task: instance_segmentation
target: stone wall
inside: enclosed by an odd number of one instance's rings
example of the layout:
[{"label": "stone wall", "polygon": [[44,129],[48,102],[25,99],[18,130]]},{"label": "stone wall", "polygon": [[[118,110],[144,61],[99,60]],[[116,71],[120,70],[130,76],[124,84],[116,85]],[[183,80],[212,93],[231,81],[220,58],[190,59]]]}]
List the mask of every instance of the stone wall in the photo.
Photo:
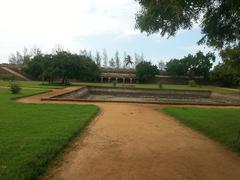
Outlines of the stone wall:
[{"label": "stone wall", "polygon": [[188,98],[210,98],[211,94],[211,91],[203,91],[179,90],[175,90],[155,89],[149,89],[121,88],[101,87],[83,87],[69,93],[63,94],[59,96],[53,97],[54,98],[77,98],[75,97],[81,98],[89,94],[89,93],[98,94],[114,94],[118,95],[125,94],[129,95],[133,97],[149,96],[154,97],[173,98],[181,99]]},{"label": "stone wall", "polygon": [[208,84],[208,82],[202,78],[198,77],[200,78],[196,78],[182,77],[166,76],[156,76],[152,82],[149,83],[155,83],[160,84],[158,83],[165,84],[170,84],[183,85],[187,85],[189,81],[189,80],[193,80],[197,82],[196,83],[201,85]]}]

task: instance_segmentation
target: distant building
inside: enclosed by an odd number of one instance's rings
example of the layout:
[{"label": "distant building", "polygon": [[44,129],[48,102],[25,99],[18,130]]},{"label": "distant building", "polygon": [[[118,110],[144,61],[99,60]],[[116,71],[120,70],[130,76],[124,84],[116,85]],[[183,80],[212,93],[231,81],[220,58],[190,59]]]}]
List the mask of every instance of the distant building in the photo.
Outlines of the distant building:
[{"label": "distant building", "polygon": [[118,83],[136,83],[137,81],[136,74],[134,69],[118,69],[102,68],[102,74],[101,72],[100,82],[104,83],[105,82],[112,83],[110,82],[116,81]]}]

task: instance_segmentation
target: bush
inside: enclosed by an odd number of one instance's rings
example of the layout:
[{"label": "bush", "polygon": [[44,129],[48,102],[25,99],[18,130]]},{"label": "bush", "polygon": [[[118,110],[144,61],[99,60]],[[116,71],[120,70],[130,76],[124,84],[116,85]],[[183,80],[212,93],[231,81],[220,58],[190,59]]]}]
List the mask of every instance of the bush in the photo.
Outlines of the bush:
[{"label": "bush", "polygon": [[162,83],[159,83],[158,86],[159,89],[162,89],[163,87]]},{"label": "bush", "polygon": [[20,85],[15,83],[11,83],[10,86],[10,90],[12,94],[19,94],[22,88],[21,89]]},{"label": "bush", "polygon": [[117,86],[117,81],[115,79],[112,83],[114,88],[115,87]]},{"label": "bush", "polygon": [[188,84],[189,84],[190,87],[196,87],[197,85],[196,81],[194,80],[189,80]]}]

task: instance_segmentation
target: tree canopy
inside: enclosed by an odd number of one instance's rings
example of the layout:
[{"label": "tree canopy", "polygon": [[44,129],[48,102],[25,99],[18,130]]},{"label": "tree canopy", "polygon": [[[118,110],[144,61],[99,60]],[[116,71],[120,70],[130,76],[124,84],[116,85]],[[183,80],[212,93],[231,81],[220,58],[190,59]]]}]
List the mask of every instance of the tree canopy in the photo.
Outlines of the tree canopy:
[{"label": "tree canopy", "polygon": [[183,29],[191,29],[195,23],[199,23],[202,31],[203,37],[199,41],[199,43],[206,43],[206,44],[220,49],[224,47],[229,46],[234,47],[238,45],[240,38],[240,0],[137,0],[141,6],[141,10],[137,13],[136,18],[136,28],[140,29],[143,32],[151,33],[155,33],[159,32],[163,36],[165,35],[170,36],[174,36],[178,30]]},{"label": "tree canopy", "polygon": [[153,80],[153,79],[159,72],[157,66],[151,64],[151,62],[143,61],[139,63],[136,67],[136,75],[140,83],[143,83]]},{"label": "tree canopy", "polygon": [[173,59],[169,61],[166,65],[166,69],[169,74],[175,76],[187,76],[191,77],[198,76],[202,76],[206,79],[208,79],[210,74],[210,70],[212,67],[214,60],[215,62],[215,57],[212,53],[208,53],[205,55],[200,51],[193,55],[190,54],[181,59]]},{"label": "tree canopy", "polygon": [[50,82],[52,82],[55,80],[61,79],[62,83],[67,83],[69,79],[74,79],[82,81],[95,81],[99,78],[100,74],[100,70],[99,68],[91,58],[84,55],[77,54],[73,54],[69,52],[65,51],[58,51],[52,54],[39,54],[34,56],[25,64],[24,65],[24,71],[33,78],[37,80],[46,80]]}]

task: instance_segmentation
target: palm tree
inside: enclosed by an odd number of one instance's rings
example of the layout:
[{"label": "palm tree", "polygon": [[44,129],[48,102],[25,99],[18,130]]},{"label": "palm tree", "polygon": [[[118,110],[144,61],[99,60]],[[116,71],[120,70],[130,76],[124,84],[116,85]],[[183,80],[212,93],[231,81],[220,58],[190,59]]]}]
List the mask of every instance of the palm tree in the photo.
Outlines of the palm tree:
[{"label": "palm tree", "polygon": [[133,64],[133,63],[132,59],[130,55],[127,55],[124,61],[126,67],[129,67],[127,66],[131,67]]}]

